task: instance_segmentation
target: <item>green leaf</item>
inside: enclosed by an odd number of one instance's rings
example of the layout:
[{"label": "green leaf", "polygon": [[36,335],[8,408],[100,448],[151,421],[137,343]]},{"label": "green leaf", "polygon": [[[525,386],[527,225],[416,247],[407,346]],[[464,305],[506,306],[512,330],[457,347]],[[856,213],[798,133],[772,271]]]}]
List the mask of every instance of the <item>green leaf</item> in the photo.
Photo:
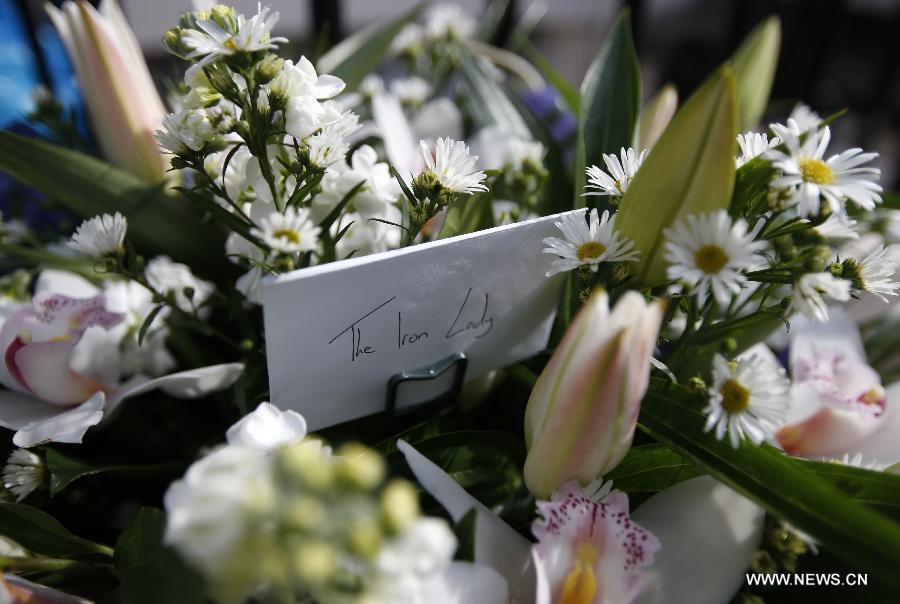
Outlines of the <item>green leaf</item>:
[{"label": "green leaf", "polygon": [[614,470],[606,475],[604,479],[612,480],[614,487],[631,495],[637,492],[659,492],[683,481],[703,474],[697,467],[669,448],[658,444],[632,447],[626,456]]},{"label": "green leaf", "polygon": [[757,214],[757,210],[766,202],[769,183],[775,175],[776,171],[770,162],[761,158],[754,158],[736,170],[735,183],[729,213],[734,217],[742,216],[747,217]]},{"label": "green leaf", "polygon": [[186,565],[175,552],[163,544],[166,521],[165,513],[151,508],[141,508],[132,522],[120,536],[116,545],[114,563],[121,582],[119,588],[103,600],[101,604],[156,604],[160,602],[176,602],[180,604],[205,603],[203,580],[197,573]]},{"label": "green leaf", "polygon": [[36,508],[24,504],[8,503],[0,503],[0,534],[14,541],[34,553],[47,556],[75,556],[93,554],[111,555],[112,550],[105,546],[75,536],[51,516]]},{"label": "green leaf", "polygon": [[655,145],[676,112],[678,104],[678,97],[677,90],[673,84],[667,84],[661,88],[642,110],[633,137],[633,147],[637,150],[650,149]]},{"label": "green leaf", "polygon": [[147,316],[139,329],[138,336],[138,344],[141,345],[148,331],[154,320],[159,313],[165,306],[163,305],[157,305]]},{"label": "green leaf", "polygon": [[77,480],[89,476],[104,473],[118,472],[132,476],[146,474],[153,474],[183,467],[180,462],[169,464],[158,464],[142,466],[115,464],[97,464],[72,458],[54,449],[47,448],[45,452],[45,460],[50,476],[49,487],[50,495],[55,496]]},{"label": "green leaf", "polygon": [[580,109],[581,98],[578,90],[573,87],[569,82],[552,64],[529,40],[522,38],[515,41],[526,57],[531,61],[541,74],[557,91],[565,102],[569,110],[577,115]]},{"label": "green leaf", "polygon": [[454,532],[457,538],[458,544],[454,559],[460,561],[471,562],[475,562],[477,521],[477,510],[472,507],[454,526]]},{"label": "green leaf", "polygon": [[737,84],[738,124],[740,131],[744,132],[756,128],[767,106],[778,62],[781,37],[781,28],[780,19],[776,16],[772,16],[755,28],[745,39],[735,53],[732,59]]},{"label": "green leaf", "polygon": [[4,131],[0,135],[0,169],[25,184],[43,192],[69,210],[85,218],[118,211],[128,218],[128,236],[137,249],[146,254],[163,253],[198,270],[208,269],[221,263],[221,254],[210,254],[210,250],[220,250],[224,244],[224,235],[218,228],[203,225],[199,211],[182,199],[170,197],[161,186],[149,186],[137,177],[99,159],[43,141]]},{"label": "green leaf", "polygon": [[620,14],[607,40],[587,70],[581,89],[581,106],[576,167],[575,208],[585,207],[586,201],[584,197],[585,167],[593,165],[603,166],[602,155],[606,153],[618,153],[621,147],[630,147],[639,110],[641,93],[640,69],[631,33],[630,12],[626,8]]},{"label": "green leaf", "polygon": [[492,195],[488,193],[477,193],[465,198],[459,199],[450,205],[440,231],[438,239],[441,239],[493,227],[494,223],[492,204]]},{"label": "green leaf", "polygon": [[650,393],[644,399],[639,420],[640,428],[736,490],[820,541],[831,551],[851,564],[878,575],[881,580],[896,585],[900,584],[896,570],[900,565],[900,526],[877,512],[853,500],[835,486],[804,467],[806,462],[799,461],[770,446],[745,443],[737,450],[703,430],[705,416],[699,409],[700,404],[687,395],[671,389],[664,393]]},{"label": "green leaf", "polygon": [[499,84],[483,70],[479,61],[469,54],[463,54],[460,61],[463,76],[468,84],[469,102],[476,123],[482,127],[494,124],[501,126],[504,130],[520,138],[528,140],[533,137],[522,116],[501,85]]},{"label": "green leaf", "polygon": [[900,521],[900,475],[894,474],[888,471],[883,472],[868,470],[842,464],[818,461],[804,461],[798,460],[798,464],[834,485],[848,496],[856,501],[869,506],[892,518],[896,521]]},{"label": "green leaf", "polygon": [[406,24],[416,18],[422,7],[420,3],[396,19],[385,24],[377,23],[358,32],[338,44],[319,59],[317,66],[320,72],[329,73],[342,79],[349,91],[355,90],[366,75],[375,72],[388,51],[393,40]]},{"label": "green leaf", "polygon": [[622,199],[616,219],[616,226],[623,237],[633,240],[641,254],[635,284],[657,285],[665,280],[664,230],[686,215],[727,208],[731,199],[735,176],[736,114],[734,74],[726,64],[693,94],[675,116],[656,145],[650,152]]}]

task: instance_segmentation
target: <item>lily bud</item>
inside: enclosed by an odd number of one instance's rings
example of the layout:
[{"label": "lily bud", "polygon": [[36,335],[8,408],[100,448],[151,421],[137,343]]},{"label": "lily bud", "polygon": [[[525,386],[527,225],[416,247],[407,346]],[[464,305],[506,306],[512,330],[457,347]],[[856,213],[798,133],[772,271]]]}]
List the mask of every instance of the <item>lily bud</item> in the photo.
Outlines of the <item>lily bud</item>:
[{"label": "lily bud", "polygon": [[[136,38],[115,0],[102,0],[99,11],[86,2],[64,2],[61,9],[47,3],[46,10],[64,43],[68,54],[73,63],[91,118],[94,132],[105,157],[111,162],[149,182],[157,183],[165,179],[169,161],[161,154],[154,133],[167,113],[156,89]],[[167,33],[169,45],[175,43],[173,35]]]},{"label": "lily bud", "polygon": [[642,397],[648,386],[650,359],[657,340],[665,306],[662,300],[648,303],[635,291],[627,292],[610,312],[607,293],[600,291],[592,296],[575,319],[538,380],[527,404],[525,419],[525,435],[528,451],[524,472],[526,485],[537,497],[546,499],[556,488],[573,479],[586,483],[602,475],[617,465],[630,447]]}]

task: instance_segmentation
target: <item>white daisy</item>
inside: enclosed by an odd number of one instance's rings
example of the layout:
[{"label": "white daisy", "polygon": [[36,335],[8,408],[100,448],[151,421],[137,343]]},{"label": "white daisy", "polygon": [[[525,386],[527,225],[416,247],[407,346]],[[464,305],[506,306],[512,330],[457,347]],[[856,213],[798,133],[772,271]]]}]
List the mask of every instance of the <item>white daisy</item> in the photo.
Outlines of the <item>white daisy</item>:
[{"label": "white daisy", "polygon": [[620,158],[613,154],[606,154],[602,156],[609,172],[605,172],[596,165],[587,168],[588,188],[594,188],[599,190],[586,192],[585,195],[596,195],[619,196],[624,195],[646,156],[649,150],[643,150],[638,153],[632,148],[620,148]]},{"label": "white daisy", "polygon": [[286,254],[316,250],[318,245],[319,227],[313,224],[306,209],[297,210],[292,207],[287,207],[284,213],[273,212],[261,220],[260,228],[252,229],[253,234],[260,238],[273,250]]},{"label": "white daisy", "polygon": [[397,79],[391,82],[390,87],[390,92],[403,103],[415,106],[419,106],[425,103],[431,91],[431,85],[425,79],[415,76]]},{"label": "white daisy", "polygon": [[127,229],[127,219],[118,212],[112,215],[105,214],[86,220],[78,227],[68,243],[68,247],[91,257],[99,258],[104,256],[121,254],[123,250],[123,244]]},{"label": "white daisy", "polygon": [[391,43],[391,52],[395,55],[407,55],[414,56],[418,55],[422,48],[424,37],[424,31],[422,27],[415,23],[409,23],[400,30]]},{"label": "white daisy", "polygon": [[548,277],[560,272],[569,271],[587,264],[596,273],[601,262],[625,262],[638,260],[639,252],[634,249],[634,242],[627,239],[620,239],[620,235],[615,229],[615,216],[610,217],[608,209],[598,218],[597,209],[591,209],[585,221],[585,215],[581,213],[573,213],[563,217],[554,223],[563,233],[566,238],[548,237],[542,241],[547,246],[542,252],[559,256],[552,264],[552,268],[546,273]]},{"label": "white daisy", "polygon": [[748,132],[748,133],[737,135],[737,141],[741,151],[741,155],[736,160],[737,168],[741,167],[750,161],[776,146],[782,141],[777,137],[773,137],[770,141],[765,133]]},{"label": "white daisy", "polygon": [[666,244],[667,275],[669,279],[681,281],[692,288],[700,304],[704,304],[710,292],[721,306],[727,305],[732,295],[739,294],[746,279],[744,272],[751,269],[763,261],[759,253],[765,246],[764,242],[754,240],[754,233],[748,233],[746,221],[739,219],[733,223],[726,211],[720,210],[714,213],[689,215],[664,231],[668,240]]},{"label": "white daisy", "polygon": [[802,103],[799,103],[794,107],[788,119],[793,121],[799,133],[812,129],[817,128],[821,125],[822,121],[820,116],[808,106]]},{"label": "white daisy", "polygon": [[886,296],[896,296],[900,285],[893,278],[897,270],[897,264],[890,259],[882,243],[878,247],[857,263],[856,274],[853,283],[854,287],[871,293],[883,301],[888,302]]},{"label": "white daisy", "polygon": [[156,130],[155,136],[163,150],[177,155],[185,152],[189,149],[195,151],[200,151],[206,143],[213,139],[217,133],[215,125],[210,121],[206,112],[202,109],[186,109],[176,113],[172,113],[164,116],[161,130]]},{"label": "white daisy", "polygon": [[822,461],[826,461],[847,466],[874,471],[881,472],[887,469],[891,465],[881,463],[873,459],[865,459],[860,451],[851,456],[849,453],[844,453],[840,459],[836,458],[822,458]]},{"label": "white daisy", "polygon": [[789,118],[787,127],[779,124],[772,124],[771,128],[784,143],[786,150],[772,149],[764,154],[783,174],[770,185],[777,189],[787,189],[790,193],[790,203],[796,204],[798,214],[803,217],[819,214],[820,198],[824,198],[831,206],[833,213],[841,213],[843,199],[849,199],[862,209],[871,210],[881,201],[880,193],[883,189],[876,182],[880,174],[880,169],[861,166],[877,157],[877,153],[864,153],[857,147],[823,160],[831,135],[828,127],[806,133],[802,142],[798,124]]},{"label": "white daisy", "polygon": [[709,392],[709,402],[704,412],[708,415],[704,431],[715,430],[716,439],[722,440],[727,430],[731,446],[737,449],[743,439],[747,438],[756,444],[772,439],[774,432],[783,421],[789,401],[789,381],[782,368],[756,354],[740,357],[731,363],[717,353],[713,360],[712,376],[713,382]]},{"label": "white daisy", "polygon": [[15,449],[8,458],[2,474],[3,486],[15,496],[17,501],[21,501],[31,493],[41,486],[45,478],[46,474],[42,459],[37,455],[25,449]]},{"label": "white daisy", "polygon": [[792,296],[791,311],[800,313],[823,322],[828,320],[828,307],[823,297],[825,295],[837,301],[846,301],[850,299],[851,281],[834,277],[830,272],[804,274],[794,285]]},{"label": "white daisy", "polygon": [[424,32],[427,38],[434,41],[450,39],[462,40],[472,37],[477,29],[477,21],[456,4],[438,4],[428,11]]},{"label": "white daisy", "polygon": [[486,178],[486,174],[482,171],[475,170],[478,155],[470,155],[468,146],[463,141],[455,141],[449,138],[438,138],[433,155],[424,139],[420,141],[421,150],[426,164],[426,170],[431,172],[438,180],[444,189],[454,193],[467,194],[488,190],[483,182]]},{"label": "white daisy", "polygon": [[278,12],[270,13],[269,7],[260,7],[258,13],[248,19],[243,14],[234,16],[227,20],[209,18],[196,20],[196,28],[182,31],[181,42],[190,51],[185,58],[192,59],[200,59],[200,64],[207,64],[221,57],[246,52],[252,52],[277,48],[276,43],[285,43],[288,39],[281,37],[271,38],[271,31],[280,16]]},{"label": "white daisy", "polygon": [[833,213],[821,224],[811,229],[827,240],[838,240],[859,239],[859,234],[857,230],[858,222],[845,215],[841,214]]},{"label": "white daisy", "polygon": [[202,306],[215,290],[214,284],[196,277],[187,265],[175,262],[166,256],[157,256],[147,263],[145,274],[148,282],[153,289],[164,294],[174,294],[176,305],[186,313]]}]

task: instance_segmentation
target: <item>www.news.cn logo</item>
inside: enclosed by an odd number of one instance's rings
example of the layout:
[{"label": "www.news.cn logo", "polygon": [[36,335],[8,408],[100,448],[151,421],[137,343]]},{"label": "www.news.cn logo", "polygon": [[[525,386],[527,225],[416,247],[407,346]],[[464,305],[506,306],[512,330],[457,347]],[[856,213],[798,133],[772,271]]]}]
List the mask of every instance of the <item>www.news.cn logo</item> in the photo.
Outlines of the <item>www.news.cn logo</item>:
[{"label": "www.news.cn logo", "polygon": [[866,586],[868,582],[867,574],[853,573],[842,574],[836,573],[746,573],[746,580],[749,586],[818,586],[822,587],[845,586]]}]

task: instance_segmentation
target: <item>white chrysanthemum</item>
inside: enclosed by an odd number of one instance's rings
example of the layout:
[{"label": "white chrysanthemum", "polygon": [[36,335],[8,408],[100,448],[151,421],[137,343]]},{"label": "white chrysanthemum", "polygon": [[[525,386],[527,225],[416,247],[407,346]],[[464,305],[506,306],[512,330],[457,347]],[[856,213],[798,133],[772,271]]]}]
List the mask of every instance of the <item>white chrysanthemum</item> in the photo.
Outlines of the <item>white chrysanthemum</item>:
[{"label": "white chrysanthemum", "polygon": [[326,168],[345,158],[346,154],[349,150],[349,145],[345,140],[341,133],[331,129],[327,129],[314,135],[308,139],[309,154],[310,162],[315,166],[321,169]]},{"label": "white chrysanthemum", "polygon": [[632,148],[621,148],[619,157],[613,154],[604,154],[603,159],[609,172],[605,172],[597,166],[591,166],[587,168],[588,183],[586,187],[597,189],[597,191],[588,191],[584,195],[596,195],[619,196],[624,194],[646,157],[648,150],[643,150],[638,153]]},{"label": "white chrysanthemum", "polygon": [[433,156],[425,141],[419,141],[427,169],[434,174],[445,189],[456,193],[471,194],[480,191],[487,191],[487,187],[482,182],[487,178],[484,172],[475,170],[478,155],[470,155],[468,147],[463,141],[455,141],[449,138],[438,138]]},{"label": "white chrysanthemum", "polygon": [[248,19],[241,14],[232,19],[227,29],[211,18],[198,20],[196,24],[199,29],[190,29],[182,31],[181,42],[190,51],[186,57],[190,59],[200,59],[200,64],[206,64],[224,56],[228,56],[243,52],[253,52],[277,48],[277,43],[288,42],[284,37],[271,37],[271,31],[279,18],[279,12],[271,12],[268,7],[262,8],[261,4],[258,13]]},{"label": "white chrysanthemum", "polygon": [[166,115],[163,119],[163,129],[156,131],[155,136],[163,150],[175,154],[185,153],[188,149],[195,151],[201,150],[205,144],[214,138],[217,134],[216,127],[209,119],[204,109],[186,109],[179,112]]},{"label": "white chrysanthemum", "polygon": [[145,273],[148,282],[152,288],[161,293],[174,293],[176,305],[185,312],[191,312],[203,305],[215,290],[215,286],[210,282],[197,278],[187,265],[175,262],[166,256],[157,256],[148,262]]},{"label": "white chrysanthemum", "polygon": [[746,279],[744,272],[752,269],[763,260],[759,253],[765,246],[764,242],[754,241],[754,233],[748,233],[746,221],[740,219],[733,222],[725,210],[712,213],[688,216],[664,231],[668,240],[666,244],[667,275],[669,279],[681,281],[691,287],[700,304],[704,304],[710,292],[720,305],[726,305],[732,296],[739,294]]},{"label": "white chrysanthemum", "polygon": [[434,41],[450,39],[462,40],[472,37],[477,29],[477,21],[464,11],[462,7],[456,4],[436,4],[427,14],[424,31],[427,38]]},{"label": "white chrysanthemum", "polygon": [[821,125],[822,121],[820,116],[808,106],[802,103],[798,103],[794,108],[789,116],[799,133],[805,132],[811,129],[817,128]]},{"label": "white chrysanthemum", "polygon": [[800,313],[820,321],[827,321],[829,316],[827,304],[823,296],[827,296],[837,301],[846,301],[850,299],[851,281],[834,277],[831,273],[822,272],[820,273],[808,273],[804,275],[794,284],[791,307],[791,311]]},{"label": "white chrysanthemum", "polygon": [[547,246],[543,251],[560,257],[552,262],[552,267],[547,273],[548,277],[560,272],[569,271],[584,265],[590,266],[593,271],[597,271],[601,262],[625,262],[638,260],[639,252],[634,249],[634,242],[627,239],[620,239],[620,235],[615,229],[615,216],[610,217],[610,213],[606,210],[599,218],[596,208],[589,211],[587,222],[583,213],[576,213],[564,216],[554,224],[563,232],[565,238],[549,237],[542,241]]},{"label": "white chrysanthemum", "polygon": [[78,227],[68,243],[70,248],[89,256],[97,258],[112,254],[122,253],[124,240],[127,229],[127,220],[118,211],[114,215],[105,214],[86,220]]},{"label": "white chrysanthemum", "polygon": [[890,464],[886,464],[880,463],[876,460],[866,460],[860,451],[851,456],[849,453],[844,453],[840,459],[834,458],[823,458],[822,460],[847,466],[874,471],[881,472],[887,469]]},{"label": "white chrysanthemum", "polygon": [[842,214],[830,214],[828,218],[821,224],[812,229],[822,237],[829,240],[838,240],[859,239],[859,234],[857,230],[858,222]]},{"label": "white chrysanthemum", "polygon": [[415,55],[421,50],[424,38],[424,31],[422,27],[415,23],[409,23],[401,29],[399,33],[394,38],[391,44],[391,52],[395,55],[410,54]]},{"label": "white chrysanthemum", "polygon": [[424,79],[413,75],[412,77],[397,79],[390,83],[390,92],[402,102],[410,105],[419,106],[425,103],[431,91],[431,85]]},{"label": "white chrysanthemum", "polygon": [[15,449],[8,458],[2,474],[4,487],[14,495],[17,501],[21,501],[31,493],[41,486],[46,476],[46,472],[42,459],[36,454],[24,449]]},{"label": "white chrysanthemum", "polygon": [[887,302],[886,296],[896,296],[900,283],[892,280],[897,270],[897,265],[888,255],[884,245],[880,243],[878,247],[857,263],[857,273],[854,286],[871,293],[885,302]]},{"label": "white chrysanthemum", "polygon": [[736,164],[738,168],[744,165],[753,159],[760,156],[767,151],[781,143],[779,137],[774,137],[769,141],[767,134],[763,133],[748,132],[744,134],[737,134],[737,140],[741,154],[736,160]]},{"label": "white chrysanthemum", "polygon": [[880,193],[883,189],[876,182],[880,175],[880,169],[862,166],[878,156],[878,153],[864,153],[858,148],[853,148],[824,160],[824,155],[830,140],[830,130],[827,126],[820,130],[807,132],[803,141],[796,122],[789,119],[788,126],[772,123],[771,128],[784,143],[786,150],[773,149],[764,154],[783,175],[773,181],[771,187],[789,190],[789,202],[795,204],[798,214],[803,217],[819,214],[821,197],[825,199],[834,213],[843,213],[843,201],[848,198],[861,208],[871,211],[881,200]]},{"label": "white chrysanthemum", "polygon": [[752,354],[729,362],[722,355],[716,354],[713,360],[712,376],[713,382],[709,392],[709,403],[705,410],[707,420],[704,430],[709,432],[715,428],[715,437],[721,441],[728,431],[730,443],[735,449],[745,437],[756,444],[772,439],[774,432],[783,421],[788,405],[790,384],[783,369],[759,356]]},{"label": "white chrysanthemum", "polygon": [[287,207],[283,214],[279,212],[273,212],[261,220],[260,228],[252,229],[253,234],[260,238],[273,250],[286,254],[316,250],[318,246],[319,227],[313,224],[306,209],[298,210],[292,207]]}]

